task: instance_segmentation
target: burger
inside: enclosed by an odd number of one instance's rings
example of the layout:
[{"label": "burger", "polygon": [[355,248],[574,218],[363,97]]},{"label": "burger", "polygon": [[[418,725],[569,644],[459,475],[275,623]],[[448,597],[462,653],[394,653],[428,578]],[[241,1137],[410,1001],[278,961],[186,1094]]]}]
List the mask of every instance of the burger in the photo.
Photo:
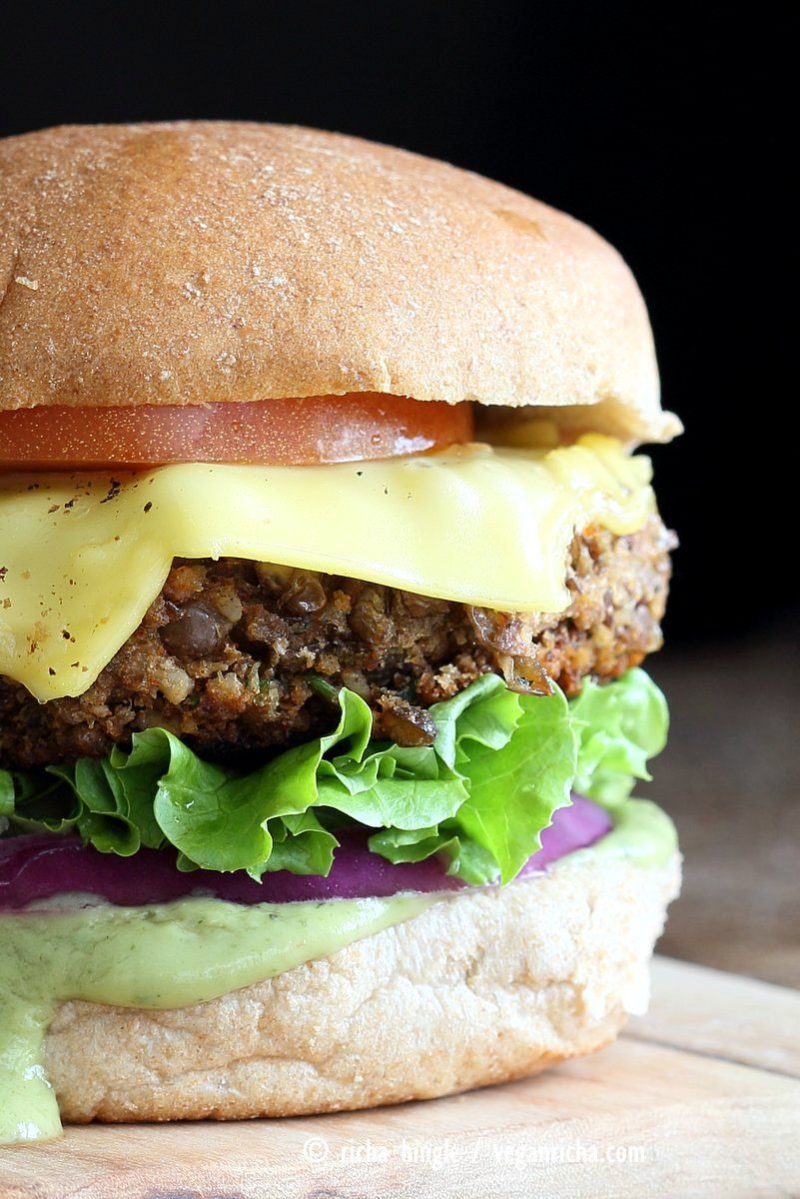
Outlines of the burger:
[{"label": "burger", "polygon": [[675,832],[666,814],[632,793],[667,738],[666,701],[639,664],[659,646],[674,539],[659,517],[640,443],[669,441],[681,424],[661,407],[650,325],[637,285],[619,255],[586,226],[506,187],[436,161],[349,137],[273,124],[187,123],[57,128],[0,141],[0,1028],[0,1136],[5,1142],[57,1135],[61,1122],[226,1119],[322,1112],[429,1098],[528,1075],[606,1044],[646,1001],[649,958],[680,876]]}]

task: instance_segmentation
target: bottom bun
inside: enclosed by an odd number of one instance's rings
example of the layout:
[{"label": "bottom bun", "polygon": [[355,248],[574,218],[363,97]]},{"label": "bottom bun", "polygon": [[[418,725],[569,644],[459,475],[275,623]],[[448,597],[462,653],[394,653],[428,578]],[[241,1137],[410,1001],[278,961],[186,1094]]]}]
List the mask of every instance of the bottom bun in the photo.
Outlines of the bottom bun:
[{"label": "bottom bun", "polygon": [[499,887],[451,893],[419,916],[271,979],[194,1007],[160,1012],[69,1002],[60,1006],[46,1040],[46,1066],[66,1122],[286,1116],[366,1107],[432,1097],[526,1076],[612,1041],[629,1013],[643,1011],[648,997],[648,962],[669,902],[679,890],[679,857],[666,866],[646,867],[589,851],[563,860],[547,874]]}]

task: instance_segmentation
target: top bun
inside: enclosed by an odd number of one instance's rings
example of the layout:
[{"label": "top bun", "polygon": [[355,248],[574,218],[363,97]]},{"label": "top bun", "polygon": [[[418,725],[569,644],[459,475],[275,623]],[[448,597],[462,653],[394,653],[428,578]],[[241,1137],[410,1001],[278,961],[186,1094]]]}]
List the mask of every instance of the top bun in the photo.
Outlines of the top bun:
[{"label": "top bun", "polygon": [[62,127],[0,141],[0,410],[41,405],[195,404],[366,391],[507,406],[594,406],[569,418],[632,439],[667,440],[681,429],[678,419],[660,409],[657,369],[646,308],[629,269],[611,247],[582,223],[506,187],[434,160],[353,138],[296,127],[242,123],[184,123]]}]

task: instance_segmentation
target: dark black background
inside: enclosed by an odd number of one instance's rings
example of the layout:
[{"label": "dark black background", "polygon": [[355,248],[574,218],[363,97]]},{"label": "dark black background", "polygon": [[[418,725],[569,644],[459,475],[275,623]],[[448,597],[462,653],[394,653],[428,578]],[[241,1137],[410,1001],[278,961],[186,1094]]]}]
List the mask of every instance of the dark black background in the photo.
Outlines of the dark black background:
[{"label": "dark black background", "polygon": [[763,4],[738,17],[733,6],[590,3],[302,3],[258,4],[6,5],[0,54],[0,135],[58,123],[197,117],[234,117],[303,123],[354,133],[450,160],[526,190],[586,220],[617,245],[632,265],[649,303],[661,362],[665,404],[684,417],[687,434],[654,454],[661,508],[682,537],[667,633],[677,642],[738,641],[797,611],[789,510],[799,466],[788,423],[797,405],[795,377],[784,344],[794,299],[791,224],[785,192],[792,145],[784,137],[784,48],[794,37]]}]

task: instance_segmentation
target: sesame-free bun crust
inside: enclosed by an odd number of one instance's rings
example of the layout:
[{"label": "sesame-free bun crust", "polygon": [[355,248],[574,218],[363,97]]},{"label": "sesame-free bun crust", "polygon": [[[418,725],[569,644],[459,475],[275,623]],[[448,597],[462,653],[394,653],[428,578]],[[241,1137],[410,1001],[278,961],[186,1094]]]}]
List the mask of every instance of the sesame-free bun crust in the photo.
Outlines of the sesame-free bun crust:
[{"label": "sesame-free bun crust", "polygon": [[632,275],[618,254],[588,227],[516,191],[437,161],[345,136],[288,126],[187,121],[173,124],[66,127],[0,140],[0,410],[43,405],[194,404],[357,392],[409,395],[419,400],[476,401],[488,405],[592,406],[580,423],[635,439],[666,440],[681,428],[676,418],[660,410],[657,368],[646,310]]},{"label": "sesame-free bun crust", "polygon": [[649,867],[590,853],[565,859],[547,874],[498,889],[478,889],[449,896],[419,916],[268,981],[188,1009],[157,1012],[70,1002],[60,1006],[45,1043],[46,1067],[65,1120],[74,1122],[282,1116],[367,1107],[438,1096],[521,1077],[598,1048],[614,1038],[629,1013],[645,1009],[650,955],[679,882],[678,857],[667,866]]}]

